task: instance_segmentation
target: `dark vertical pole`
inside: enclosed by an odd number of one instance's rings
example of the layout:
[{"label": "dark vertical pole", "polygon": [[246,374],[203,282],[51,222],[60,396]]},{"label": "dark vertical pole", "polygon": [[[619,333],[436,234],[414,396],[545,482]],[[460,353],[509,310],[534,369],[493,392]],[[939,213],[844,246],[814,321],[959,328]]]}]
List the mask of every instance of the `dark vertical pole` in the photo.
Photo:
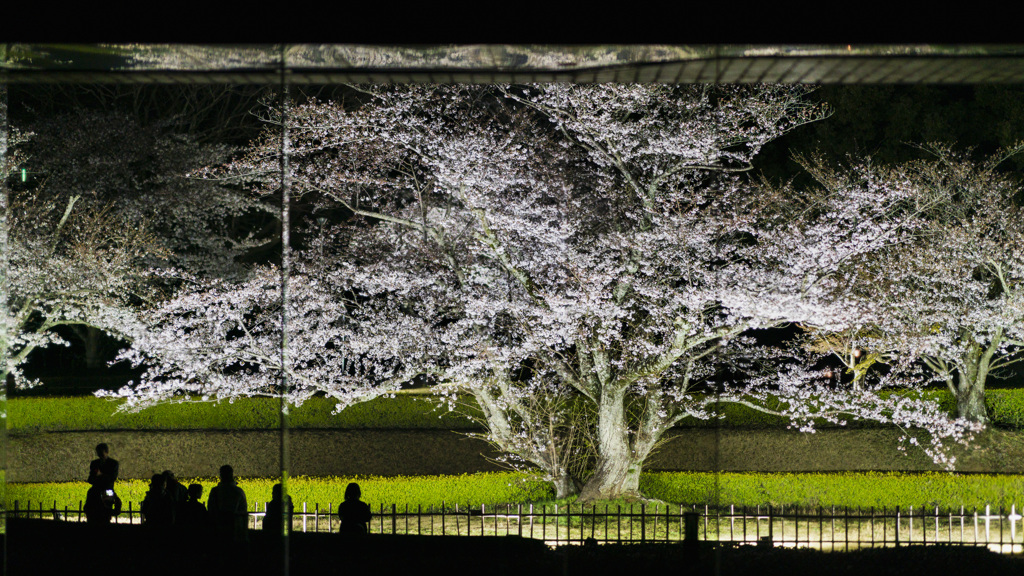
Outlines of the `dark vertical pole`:
[{"label": "dark vertical pole", "polygon": [[819,512],[818,516],[819,524],[819,550],[823,550],[823,544],[824,540],[823,535],[823,508],[819,505]]},{"label": "dark vertical pole", "polygon": [[[7,254],[9,254],[7,241],[7,85],[0,82],[0,373],[3,377],[0,387],[0,494],[7,494],[7,336]],[[0,498],[0,532],[7,533],[7,505],[6,498]],[[7,538],[3,538],[3,547],[0,551],[0,572],[7,573]],[[4,56],[6,60],[6,48]]]},{"label": "dark vertical pole", "polygon": [[[290,464],[288,395],[289,391],[288,359],[288,320],[287,311],[289,302],[288,283],[290,272],[290,184],[289,173],[290,137],[288,129],[289,82],[286,58],[286,44],[280,47],[281,133],[280,167],[281,173],[281,278],[280,282],[281,298],[281,335],[280,358],[281,371],[279,432],[280,436],[280,456],[282,499],[285,503],[289,500],[288,480]],[[289,576],[289,538],[287,506],[281,506],[282,575]]]},{"label": "dark vertical pole", "polygon": [[695,544],[698,540],[698,523],[699,513],[695,512],[686,512],[684,515],[684,542]]},{"label": "dark vertical pole", "polygon": [[[8,291],[7,278],[9,247],[8,242],[8,191],[6,186],[8,155],[8,135],[7,90],[6,84],[0,82],[0,375],[4,379],[0,384],[0,484],[0,494],[6,494],[7,446],[7,410],[6,399],[7,363],[8,345],[7,306]],[[6,533],[6,500],[0,497],[0,532]],[[0,551],[0,571],[6,573],[6,546],[7,538],[3,538],[3,547]]]},{"label": "dark vertical pole", "polygon": [[844,551],[849,551],[849,507],[847,506],[844,511],[844,522],[845,544]]},{"label": "dark vertical pole", "polygon": [[522,504],[518,502],[517,507],[517,524],[518,536],[522,538]]},{"label": "dark vertical pole", "polygon": [[607,543],[609,538],[609,513],[608,506],[609,505],[605,504],[604,517],[604,542]]},{"label": "dark vertical pole", "polygon": [[645,503],[641,503],[641,525],[640,530],[641,542],[645,542],[646,530],[646,520]]}]

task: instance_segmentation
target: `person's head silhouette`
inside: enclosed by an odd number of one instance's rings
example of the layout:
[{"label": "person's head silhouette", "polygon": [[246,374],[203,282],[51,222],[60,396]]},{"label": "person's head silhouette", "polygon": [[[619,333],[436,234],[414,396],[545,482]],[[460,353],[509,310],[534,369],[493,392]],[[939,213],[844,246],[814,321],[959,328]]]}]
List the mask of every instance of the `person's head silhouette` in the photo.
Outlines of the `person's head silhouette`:
[{"label": "person's head silhouette", "polygon": [[105,460],[108,458],[109,450],[107,443],[100,443],[95,448],[97,456],[100,460]]},{"label": "person's head silhouette", "polygon": [[361,492],[360,488],[358,484],[354,482],[347,485],[344,497],[346,501],[353,500],[359,500],[361,496]]},{"label": "person's head silhouette", "polygon": [[230,484],[234,482],[233,473],[233,468],[229,465],[224,465],[220,467],[219,473],[221,482],[226,484]]}]

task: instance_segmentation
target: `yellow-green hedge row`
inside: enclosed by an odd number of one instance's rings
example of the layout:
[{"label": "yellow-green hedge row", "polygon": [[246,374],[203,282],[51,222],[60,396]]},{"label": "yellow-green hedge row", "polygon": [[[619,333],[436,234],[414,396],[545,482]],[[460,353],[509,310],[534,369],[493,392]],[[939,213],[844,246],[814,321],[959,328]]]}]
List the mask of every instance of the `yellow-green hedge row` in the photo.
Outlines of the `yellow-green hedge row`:
[{"label": "yellow-green hedge row", "polygon": [[[360,484],[363,500],[376,509],[381,505],[437,507],[446,506],[536,501],[550,497],[551,491],[549,484],[538,479],[536,475],[525,473],[502,472],[459,475],[392,477],[297,477],[289,479],[289,489],[293,502],[300,506],[304,502],[310,512],[317,504],[325,511],[330,504],[332,510],[343,500],[346,487],[351,481]],[[89,485],[84,482],[14,484],[7,484],[7,501],[10,508],[18,501],[23,509],[26,502],[31,502],[34,508],[39,506],[75,509],[84,501]],[[279,479],[255,478],[238,478],[238,485],[245,491],[250,507],[270,500],[272,487]],[[126,510],[130,501],[136,510],[148,488],[148,481],[141,480],[118,481],[116,488]],[[211,488],[217,484],[216,478],[178,479],[184,484],[198,483],[204,486],[204,503]]]},{"label": "yellow-green hedge row", "polygon": [[[21,432],[87,430],[233,429],[276,429],[279,424],[279,400],[272,398],[240,398],[233,401],[169,403],[157,405],[134,413],[116,411],[123,401],[89,397],[43,397],[8,399],[9,430]],[[382,397],[351,406],[337,414],[331,415],[335,402],[327,398],[315,397],[290,410],[290,425],[297,428],[377,428],[400,429],[475,429],[478,425],[463,414],[453,412],[422,395],[400,394],[392,398]]]},{"label": "yellow-green hedge row", "polygon": [[899,507],[982,508],[986,505],[1024,508],[1024,477],[1015,475],[873,472],[815,473],[704,473],[662,472],[642,475],[641,492],[665,501],[681,503],[701,503],[744,506],[797,506],[803,508],[832,507]]},{"label": "yellow-green hedge row", "polygon": [[[279,401],[272,398],[240,398],[232,402],[208,403],[187,402],[161,404],[135,413],[115,412],[121,401],[86,397],[35,397],[8,399],[8,428],[17,432],[87,430],[231,429],[272,429],[278,426]],[[326,398],[312,398],[291,411],[290,422],[294,428],[401,429],[429,429],[462,430],[476,429],[478,425],[463,413],[450,411],[425,395],[399,394],[393,398],[383,397],[351,406],[333,416],[334,401]],[[774,427],[788,424],[787,419],[762,413],[737,404],[726,403],[717,407],[726,417],[709,421],[688,419],[680,423],[685,427]],[[1001,427],[1024,428],[1024,389],[996,389],[986,392],[986,403],[993,424]],[[955,400],[945,389],[925,392],[951,413],[955,409]],[[470,414],[478,416],[480,412],[468,398],[465,405]]]},{"label": "yellow-green hedge row", "polygon": [[[642,474],[640,488],[645,497],[672,503],[749,506],[782,506],[809,509],[820,507],[938,507],[944,509],[982,509],[986,506],[1024,509],[1024,477],[1011,475],[971,475],[944,473],[893,473],[787,474],[654,472]],[[354,481],[360,484],[364,500],[375,509],[396,504],[399,509],[442,506],[543,502],[554,498],[550,485],[527,473],[502,472],[455,476],[322,478],[298,477],[290,480],[289,491],[298,507],[305,501],[310,512],[318,504],[323,511],[330,505],[332,510],[343,500],[347,483]],[[8,507],[18,500],[23,509],[27,501],[38,506],[76,509],[85,495],[87,484],[83,482],[65,483],[9,484],[7,488]],[[243,479],[238,482],[248,496],[250,505],[269,500],[274,479]],[[127,507],[129,501],[136,508],[146,492],[146,481],[134,480],[118,483],[118,492]],[[204,487],[204,500],[215,479],[198,479]],[[197,482],[186,478],[183,483]]]}]

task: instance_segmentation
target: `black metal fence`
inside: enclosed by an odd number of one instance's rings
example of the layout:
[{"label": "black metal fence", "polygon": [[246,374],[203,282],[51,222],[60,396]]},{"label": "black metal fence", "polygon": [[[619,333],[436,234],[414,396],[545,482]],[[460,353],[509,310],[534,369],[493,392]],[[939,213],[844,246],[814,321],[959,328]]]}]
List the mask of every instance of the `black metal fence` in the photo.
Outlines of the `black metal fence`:
[{"label": "black metal fence", "polygon": [[[1008,512],[1004,509],[943,510],[936,507],[878,508],[819,508],[815,510],[778,507],[723,507],[636,504],[627,506],[529,505],[410,507],[377,505],[370,524],[370,533],[383,534],[482,536],[511,535],[540,539],[553,546],[582,543],[590,538],[600,542],[678,542],[689,539],[736,544],[811,547],[824,550],[854,550],[859,548],[910,545],[960,545],[985,546],[1002,553],[1024,553],[1024,519],[1013,504]],[[340,521],[330,505],[325,509],[303,503],[295,507],[292,530],[304,532],[336,532]],[[49,519],[76,522],[85,520],[81,503],[76,509],[38,504],[14,502],[7,514],[12,517]],[[142,524],[142,518],[137,506],[130,502],[115,521],[121,523]],[[249,515],[251,529],[261,530],[266,504],[256,503]]]}]

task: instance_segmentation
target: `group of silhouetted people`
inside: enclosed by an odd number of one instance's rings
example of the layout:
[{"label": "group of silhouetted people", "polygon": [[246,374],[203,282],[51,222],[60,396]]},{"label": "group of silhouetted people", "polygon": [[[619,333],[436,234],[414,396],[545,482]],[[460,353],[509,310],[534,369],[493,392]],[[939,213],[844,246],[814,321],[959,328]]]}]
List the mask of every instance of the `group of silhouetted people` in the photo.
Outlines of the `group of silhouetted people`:
[{"label": "group of silhouetted people", "polygon": [[192,484],[187,488],[178,481],[172,471],[166,469],[163,473],[152,475],[151,483],[142,503],[140,511],[146,524],[153,527],[165,527],[173,525],[194,528],[201,528],[207,526],[209,519],[207,509],[200,500],[203,490],[201,484]]},{"label": "group of silhouetted people", "polygon": [[[204,489],[200,484],[182,485],[170,469],[152,476],[150,485],[140,509],[144,525],[158,529],[174,526],[195,530],[210,530],[218,540],[238,544],[248,542],[248,506],[245,493],[236,483],[232,467],[224,464],[219,471],[220,482],[210,490],[206,506],[200,501]],[[96,446],[97,458],[90,463],[89,484],[84,510],[88,524],[107,524],[121,512],[121,501],[114,488],[119,470],[119,461],[110,458],[108,444],[102,443]],[[339,505],[337,513],[341,521],[340,533],[367,533],[371,516],[370,507],[360,500],[361,492],[359,485],[353,482],[346,487],[344,502]],[[293,506],[290,498],[282,499],[282,484],[273,485],[271,501],[267,503],[263,524],[263,531],[273,536],[282,536],[286,527],[289,533],[292,526]]]},{"label": "group of silhouetted people", "polygon": [[[357,483],[352,482],[347,485],[344,502],[339,505],[337,511],[340,521],[339,532],[344,533],[368,533],[371,512],[369,506],[360,500],[361,490]],[[276,536],[283,534],[282,520],[290,533],[292,527],[293,507],[290,496],[286,500],[282,498],[282,486],[279,482],[272,487],[272,500],[267,503],[263,523],[263,531]],[[285,518],[285,507],[287,518]]]}]

